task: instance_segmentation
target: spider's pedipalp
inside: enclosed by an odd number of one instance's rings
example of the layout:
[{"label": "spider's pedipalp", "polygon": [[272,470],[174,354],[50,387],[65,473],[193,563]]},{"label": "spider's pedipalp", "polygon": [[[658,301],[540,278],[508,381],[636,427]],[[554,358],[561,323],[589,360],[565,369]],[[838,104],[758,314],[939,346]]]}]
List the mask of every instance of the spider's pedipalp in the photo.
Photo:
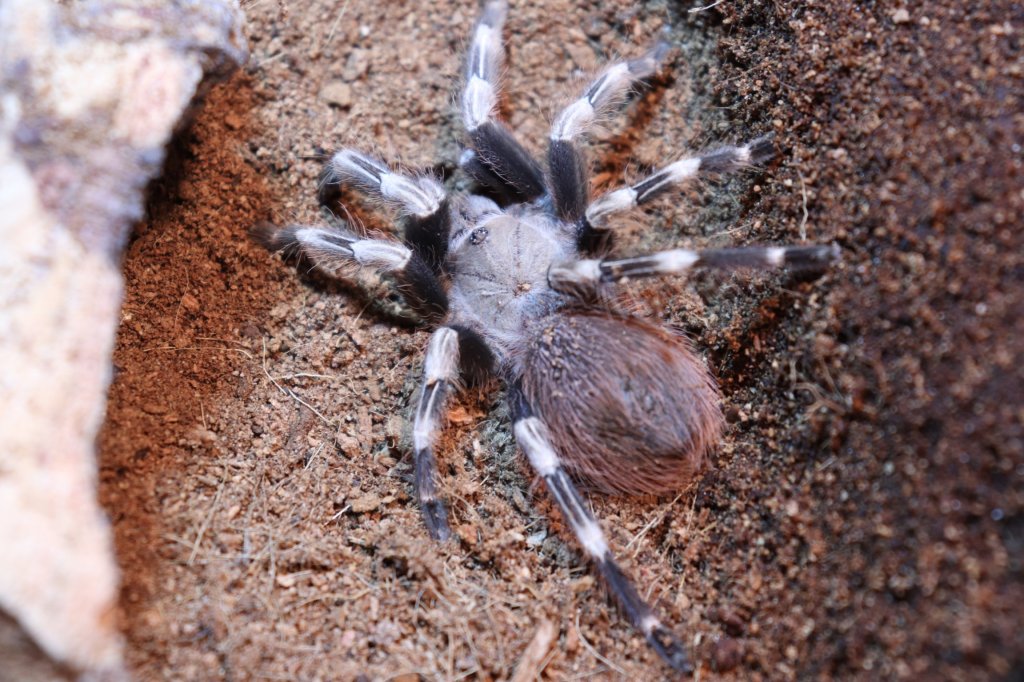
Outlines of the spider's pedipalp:
[{"label": "spider's pedipalp", "polygon": [[492,0],[485,4],[481,16],[474,29],[466,64],[465,82],[462,97],[462,115],[474,155],[463,155],[460,163],[470,175],[483,184],[490,186],[498,185],[512,194],[514,199],[529,201],[545,193],[543,174],[537,163],[508,130],[496,117],[499,90],[498,81],[503,62],[502,30],[507,10],[507,3],[502,0]]},{"label": "spider's pedipalp", "polygon": [[534,412],[520,389],[512,388],[513,431],[517,441],[537,473],[542,478],[580,544],[594,563],[611,593],[632,625],[642,632],[652,647],[674,670],[687,673],[693,670],[683,646],[661,622],[637,591],[633,583],[619,567],[596,518],[573,484],[554,449],[547,426]]},{"label": "spider's pedipalp", "polygon": [[824,269],[839,258],[839,250],[837,245],[815,245],[811,246],[770,246],[704,250],[674,249],[626,259],[580,260],[554,266],[549,270],[548,281],[553,288],[568,292],[578,290],[582,287],[640,277],[684,275],[694,268],[736,269],[745,268],[786,268],[806,270]]},{"label": "spider's pedipalp", "polygon": [[414,487],[424,521],[431,538],[444,542],[450,537],[451,532],[447,519],[447,509],[444,502],[438,496],[436,484],[437,469],[434,446],[447,399],[458,381],[459,353],[459,332],[451,327],[441,327],[434,332],[429,341],[425,359],[423,385],[415,413],[413,429],[414,463]]},{"label": "spider's pedipalp", "polygon": [[588,198],[588,177],[584,155],[578,144],[578,140],[588,135],[599,120],[622,102],[635,83],[654,74],[668,49],[666,45],[660,44],[639,58],[614,64],[603,71],[588,87],[582,96],[563,110],[555,120],[551,128],[548,152],[549,180],[555,211],[560,219],[573,225],[585,215]]},{"label": "spider's pedipalp", "polygon": [[435,273],[439,273],[446,254],[448,233],[450,228],[449,202],[443,185],[430,175],[409,176],[395,172],[380,160],[352,149],[343,149],[332,156],[322,175],[322,188],[341,183],[349,184],[398,211],[406,217],[404,239],[419,254]]},{"label": "spider's pedipalp", "polygon": [[276,229],[268,225],[259,225],[253,231],[254,237],[270,250],[287,252],[297,250],[310,259],[317,267],[334,276],[341,276],[354,267],[366,267],[392,276],[409,305],[423,318],[430,321],[440,321],[448,312],[448,299],[442,284],[421,257],[407,246],[392,240],[362,238],[349,232],[324,227],[292,226]]},{"label": "spider's pedipalp", "polygon": [[682,159],[664,167],[634,185],[610,192],[598,198],[586,208],[586,221],[589,228],[596,230],[610,230],[609,219],[614,215],[629,210],[645,203],[678,185],[702,173],[717,173],[732,172],[770,160],[775,153],[771,136],[767,135],[740,146],[724,146],[699,156]]}]

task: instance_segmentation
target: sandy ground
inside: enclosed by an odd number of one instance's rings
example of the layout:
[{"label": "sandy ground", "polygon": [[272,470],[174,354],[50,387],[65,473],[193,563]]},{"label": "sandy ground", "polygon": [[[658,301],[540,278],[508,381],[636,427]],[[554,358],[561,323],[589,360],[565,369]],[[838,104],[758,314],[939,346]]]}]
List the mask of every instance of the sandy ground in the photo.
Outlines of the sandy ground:
[{"label": "sandy ground", "polygon": [[[724,388],[729,429],[707,475],[673,499],[591,499],[624,564],[696,653],[702,678],[721,671],[726,679],[1018,679],[1023,675],[1024,431],[1020,393],[1022,364],[1021,111],[1021,6],[1014,3],[935,1],[927,11],[886,3],[806,9],[799,2],[726,3],[695,14],[673,2],[513,3],[504,113],[527,145],[540,153],[550,117],[607,58],[635,53],[663,31],[678,48],[664,77],[594,142],[592,156],[597,190],[690,151],[775,130],[783,153],[767,170],[691,188],[652,204],[619,238],[621,254],[673,246],[836,241],[844,263],[814,282],[783,275],[711,276],[634,290],[638,309],[693,337]],[[320,222],[315,185],[323,152],[353,144],[439,175],[460,189],[456,73],[475,12],[474,2],[395,3],[339,0],[248,5],[253,58],[245,72],[215,89],[181,143],[124,260],[128,289],[115,358],[117,373],[101,443],[101,497],[114,523],[124,580],[122,607],[131,668],[138,679],[500,679],[510,677],[531,637],[548,620],[558,632],[542,673],[547,678],[660,679],[668,672],[625,623],[580,560],[562,522],[512,445],[497,386],[469,394],[456,404],[441,450],[442,490],[451,503],[458,542],[430,544],[410,496],[407,421],[427,334],[405,312],[386,281],[366,278],[352,285],[303,274],[248,241],[247,230],[259,220]],[[353,217],[373,229],[390,229],[389,217],[345,193]]]}]

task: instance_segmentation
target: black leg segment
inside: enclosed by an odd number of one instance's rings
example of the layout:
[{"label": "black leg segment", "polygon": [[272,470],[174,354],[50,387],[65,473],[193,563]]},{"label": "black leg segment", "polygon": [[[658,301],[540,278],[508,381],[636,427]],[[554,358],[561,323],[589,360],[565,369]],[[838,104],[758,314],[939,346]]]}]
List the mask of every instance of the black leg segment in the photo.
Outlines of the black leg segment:
[{"label": "black leg segment", "polygon": [[480,162],[511,191],[515,198],[521,201],[531,201],[545,192],[543,173],[539,165],[519,143],[504,125],[492,119],[485,122],[469,132],[471,146]]},{"label": "black leg segment", "polygon": [[276,228],[267,224],[262,224],[253,229],[253,237],[271,251],[283,251],[289,256],[301,254],[325,272],[341,277],[361,267],[389,274],[410,306],[425,321],[437,323],[444,319],[448,311],[448,298],[442,282],[429,265],[414,251],[404,244],[385,239],[365,239],[346,231],[327,227],[295,226]]},{"label": "black leg segment", "polygon": [[552,199],[556,214],[563,222],[574,224],[582,219],[587,208],[589,180],[585,165],[585,155],[579,146],[568,140],[552,139],[548,151],[548,159]]},{"label": "black leg segment", "polygon": [[610,592],[631,624],[644,635],[650,645],[667,664],[681,673],[689,673],[693,669],[683,646],[661,622],[652,609],[640,596],[632,582],[619,568],[598,522],[570,479],[551,440],[548,428],[540,417],[536,415],[517,382],[510,390],[510,409],[514,423],[513,430],[517,441],[537,473],[541,476],[580,545],[594,563]]},{"label": "black leg segment", "polygon": [[443,416],[446,408],[445,404],[458,378],[459,352],[458,332],[450,327],[440,327],[432,335],[429,341],[425,360],[423,386],[416,409],[413,427],[414,469],[414,486],[424,522],[429,534],[434,540],[445,541],[451,536],[447,508],[438,493],[436,483],[437,467],[434,449]]},{"label": "black leg segment", "polygon": [[404,240],[430,268],[434,274],[441,274],[447,254],[448,244],[451,222],[451,216],[449,208],[449,200],[445,198],[434,213],[423,216],[411,215],[405,218],[404,233]]}]

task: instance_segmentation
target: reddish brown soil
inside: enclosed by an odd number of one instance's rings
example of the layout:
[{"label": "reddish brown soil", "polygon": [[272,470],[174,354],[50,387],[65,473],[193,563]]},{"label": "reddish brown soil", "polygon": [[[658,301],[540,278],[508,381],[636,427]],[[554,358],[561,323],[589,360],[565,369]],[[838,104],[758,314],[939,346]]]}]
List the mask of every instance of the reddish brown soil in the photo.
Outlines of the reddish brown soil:
[{"label": "reddish brown soil", "polygon": [[[787,275],[698,277],[693,284],[637,289],[639,308],[692,335],[724,387],[730,426],[708,474],[674,499],[592,499],[625,566],[694,650],[703,678],[717,669],[734,679],[1017,679],[1024,674],[1024,409],[1020,398],[1024,345],[1021,48],[1024,13],[1018,3],[937,1],[927,10],[882,3],[727,2],[692,15],[672,4],[551,0],[512,7],[506,115],[523,140],[539,152],[551,114],[609,55],[633,53],[666,26],[680,47],[667,77],[593,145],[598,188],[693,149],[775,130],[783,153],[766,171],[687,190],[650,208],[617,242],[622,253],[686,245],[837,241],[843,264],[810,283]],[[189,131],[124,261],[128,285],[102,451],[101,495],[114,523],[124,579],[122,607],[130,664],[138,679],[492,679],[509,677],[538,626],[550,619],[559,631],[542,676],[656,679],[668,674],[590,577],[543,489],[536,487],[511,442],[498,390],[473,394],[456,404],[441,452],[444,490],[460,540],[441,547],[428,541],[410,496],[406,419],[428,333],[405,317],[386,282],[367,278],[352,286],[297,273],[247,240],[255,222],[317,221],[316,179],[321,151],[352,143],[451,177],[460,131],[452,102],[462,45],[475,15],[474,2],[391,3],[349,0],[295,5],[253,3],[248,9],[254,58],[247,70],[214,90]],[[385,230],[388,219],[346,194],[356,218]]]}]

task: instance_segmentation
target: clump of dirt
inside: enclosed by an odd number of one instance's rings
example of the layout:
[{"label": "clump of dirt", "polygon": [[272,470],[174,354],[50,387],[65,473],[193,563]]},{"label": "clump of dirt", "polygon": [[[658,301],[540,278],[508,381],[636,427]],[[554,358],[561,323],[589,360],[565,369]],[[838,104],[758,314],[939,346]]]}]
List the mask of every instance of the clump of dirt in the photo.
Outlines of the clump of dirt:
[{"label": "clump of dirt", "polygon": [[[607,57],[635,53],[661,33],[680,45],[666,77],[592,145],[597,191],[694,149],[774,131],[783,153],[768,170],[686,190],[647,209],[617,242],[620,251],[762,242],[839,242],[844,263],[812,283],[787,275],[702,276],[691,285],[636,288],[637,309],[693,336],[723,385],[730,428],[708,474],[673,500],[592,498],[612,543],[645,593],[692,646],[702,666],[745,679],[887,677],[1000,678],[1021,671],[1022,539],[1021,238],[1012,221],[1021,214],[1019,16],[992,3],[937,2],[928,11],[794,3],[724,3],[694,14],[673,5],[552,1],[511,8],[505,114],[524,142],[539,152],[552,114]],[[122,610],[131,667],[139,677],[201,679],[506,678],[536,632],[551,620],[559,631],[543,672],[552,679],[592,675],[652,679],[668,672],[633,632],[580,561],[556,511],[515,453],[497,391],[477,390],[456,404],[441,450],[443,494],[451,501],[457,543],[429,544],[410,494],[406,419],[428,333],[405,316],[386,281],[341,284],[286,266],[246,238],[256,222],[320,221],[314,196],[323,152],[350,143],[440,174],[456,187],[459,125],[452,101],[475,3],[441,1],[412,8],[353,0],[248,7],[253,59],[246,72],[215,89],[178,149],[179,164],[158,191],[125,259],[127,291],[102,451],[101,494],[113,521],[124,579]],[[346,193],[353,218],[371,229],[389,230],[389,220]]]}]

